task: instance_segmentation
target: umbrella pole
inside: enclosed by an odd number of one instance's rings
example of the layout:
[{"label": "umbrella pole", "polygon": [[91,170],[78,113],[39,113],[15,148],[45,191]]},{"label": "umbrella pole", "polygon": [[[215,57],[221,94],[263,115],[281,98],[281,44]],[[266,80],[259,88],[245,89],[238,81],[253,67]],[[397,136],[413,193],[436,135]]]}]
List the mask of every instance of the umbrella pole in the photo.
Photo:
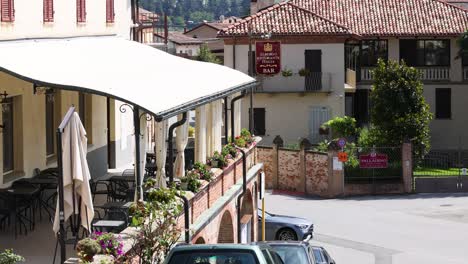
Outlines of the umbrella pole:
[{"label": "umbrella pole", "polygon": [[135,136],[135,164],[136,180],[135,197],[135,201],[139,200],[142,194],[141,185],[141,166],[140,145],[140,137],[141,133],[140,128],[140,124],[139,107],[135,105],[133,109],[134,126]]},{"label": "umbrella pole", "polygon": [[58,181],[59,203],[59,216],[60,228],[58,234],[58,241],[60,244],[60,263],[64,263],[66,255],[65,239],[64,216],[64,210],[63,177],[62,144],[62,132],[59,127],[57,134],[57,153],[58,177]]}]

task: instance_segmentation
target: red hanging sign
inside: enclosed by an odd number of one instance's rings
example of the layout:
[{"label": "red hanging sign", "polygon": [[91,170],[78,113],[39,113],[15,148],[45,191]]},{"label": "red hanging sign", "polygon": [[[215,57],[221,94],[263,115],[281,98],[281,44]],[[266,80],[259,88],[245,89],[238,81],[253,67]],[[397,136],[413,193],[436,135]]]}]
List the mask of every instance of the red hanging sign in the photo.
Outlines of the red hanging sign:
[{"label": "red hanging sign", "polygon": [[257,74],[269,75],[273,75],[277,74],[281,72],[281,45],[279,41],[259,41],[255,43],[256,47],[255,61],[256,69]]},{"label": "red hanging sign", "polygon": [[382,154],[372,153],[370,154],[364,155],[360,155],[359,158],[359,162],[360,168],[387,168],[388,166],[388,157],[386,154]]}]

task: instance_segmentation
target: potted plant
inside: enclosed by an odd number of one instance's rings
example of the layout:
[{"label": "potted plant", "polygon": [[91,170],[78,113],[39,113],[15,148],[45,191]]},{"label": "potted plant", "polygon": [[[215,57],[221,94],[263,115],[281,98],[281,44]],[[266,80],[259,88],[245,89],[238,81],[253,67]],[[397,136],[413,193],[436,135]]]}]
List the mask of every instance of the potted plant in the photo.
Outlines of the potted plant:
[{"label": "potted plant", "polygon": [[199,175],[199,178],[208,181],[209,183],[212,179],[213,174],[209,169],[207,165],[200,162],[196,162],[194,165],[193,170],[197,171]]},{"label": "potted plant", "polygon": [[118,258],[123,255],[122,247],[123,249],[123,244],[120,237],[112,233],[100,232],[94,232],[90,237],[90,238],[95,240],[100,246],[100,252],[101,254],[110,255],[116,258]]},{"label": "potted plant", "polygon": [[0,263],[3,264],[15,264],[20,262],[24,262],[25,260],[23,257],[18,255],[13,252],[13,249],[6,249],[2,252],[0,252]]},{"label": "potted plant", "polygon": [[186,176],[181,178],[181,187],[183,190],[187,190],[193,192],[193,193],[197,193],[198,192],[201,185],[200,181],[198,181],[199,177],[199,173],[193,170],[191,171],[189,171]]},{"label": "potted plant", "polygon": [[223,146],[222,151],[222,155],[223,155],[228,158],[232,158],[233,159],[237,157],[238,150],[235,147],[233,143],[230,143]]},{"label": "potted plant", "polygon": [[80,240],[77,245],[78,256],[80,257],[81,261],[85,263],[89,262],[93,262],[93,257],[101,252],[101,245],[95,239],[91,238],[85,238],[81,240]]},{"label": "potted plant", "polygon": [[226,157],[217,151],[215,151],[213,155],[208,161],[211,167],[214,168],[224,168],[227,164]]},{"label": "potted plant", "polygon": [[302,77],[309,76],[310,74],[310,70],[305,68],[303,68],[299,70],[298,74]]},{"label": "potted plant", "polygon": [[283,77],[290,77],[294,74],[293,73],[291,69],[288,69],[286,68],[282,70],[281,73]]}]

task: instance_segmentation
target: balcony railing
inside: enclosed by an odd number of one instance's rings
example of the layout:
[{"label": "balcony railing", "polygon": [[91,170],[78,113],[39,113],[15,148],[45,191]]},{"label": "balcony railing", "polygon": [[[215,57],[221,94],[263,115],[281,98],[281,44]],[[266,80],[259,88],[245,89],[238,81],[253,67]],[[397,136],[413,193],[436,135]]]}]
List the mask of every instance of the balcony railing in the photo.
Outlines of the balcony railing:
[{"label": "balcony railing", "polygon": [[[417,67],[421,74],[421,80],[424,81],[446,81],[450,80],[450,67]],[[361,67],[361,81],[372,81],[373,79],[372,70],[375,68],[371,67]],[[468,76],[466,70],[464,70],[464,75],[465,81]]]},{"label": "balcony railing", "polygon": [[331,87],[332,73],[317,72],[313,72],[305,76],[301,76],[295,73],[293,76],[285,77],[280,74],[274,76],[268,77],[261,77],[257,78],[261,83],[260,87],[256,88],[258,92],[278,93],[291,92],[331,92]]},{"label": "balcony railing", "polygon": [[468,67],[464,67],[463,70],[463,79],[464,81],[468,81]]}]

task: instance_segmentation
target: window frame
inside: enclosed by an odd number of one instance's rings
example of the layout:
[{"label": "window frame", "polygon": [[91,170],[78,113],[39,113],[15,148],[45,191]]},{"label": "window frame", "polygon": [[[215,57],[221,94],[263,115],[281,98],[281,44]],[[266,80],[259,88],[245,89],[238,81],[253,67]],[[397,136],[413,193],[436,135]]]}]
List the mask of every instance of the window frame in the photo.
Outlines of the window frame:
[{"label": "window frame", "polygon": [[[400,53],[399,57],[400,61],[406,58],[402,58],[401,45],[402,47],[401,42],[408,41],[415,41],[416,45],[415,44],[416,49],[414,51],[416,55],[415,57],[415,61],[414,65],[409,64],[405,59],[405,63],[409,66],[416,67],[428,67],[426,68],[435,67],[450,67],[451,65],[451,40],[449,39],[439,39],[435,38],[429,39],[430,38],[427,39],[400,39]],[[427,51],[426,42],[429,41],[440,41],[448,43],[446,48],[447,50],[448,63],[446,64],[441,64],[427,65]],[[424,43],[423,47],[423,57],[424,63],[420,64],[418,60],[418,45],[419,41]]]},{"label": "window frame", "polygon": [[[50,101],[49,102],[48,97],[53,95],[46,94],[45,97],[45,120],[46,132],[45,130],[46,138],[46,156],[47,158],[51,157],[55,155],[55,135],[54,131],[55,125],[55,119],[56,113],[55,115],[56,108],[55,103],[54,101]],[[53,149],[49,149],[50,146]],[[47,108],[50,107],[50,109]]]},{"label": "window frame", "polygon": [[[14,125],[15,127],[14,120],[14,102],[13,98],[9,97],[2,100],[5,102],[9,103],[9,111],[5,112],[2,112],[2,122],[3,128],[2,126],[3,150],[2,148],[3,154],[3,174],[7,174],[13,172],[15,169],[15,136]],[[7,156],[9,157],[9,162],[8,166],[5,166],[5,161]],[[8,115],[9,125],[4,123],[6,119],[5,115]],[[8,150],[5,146],[9,146]],[[7,154],[8,151],[8,155]]]},{"label": "window frame", "polygon": [[[435,91],[435,119],[442,120],[448,120],[452,119],[453,114],[452,111],[452,89],[450,88],[436,88]],[[437,99],[438,90],[439,92],[443,91],[447,91],[449,92],[448,111],[448,116],[442,114],[446,112],[447,111],[440,110],[438,101]],[[438,111],[443,111],[442,113]]]},{"label": "window frame", "polygon": [[[360,52],[359,60],[360,62],[360,66],[365,67],[373,67],[377,66],[377,62],[380,57],[379,56],[375,56],[375,52],[374,55],[376,58],[375,59],[375,63],[371,63],[365,64],[363,62],[363,48],[364,42],[373,42],[375,43],[380,42],[384,42],[386,47],[385,56],[383,59],[386,61],[388,61],[388,55],[389,51],[388,40],[386,39],[367,39],[361,41],[359,46]],[[374,49],[376,46],[377,45],[374,45]],[[367,60],[370,61],[370,59]]]}]

